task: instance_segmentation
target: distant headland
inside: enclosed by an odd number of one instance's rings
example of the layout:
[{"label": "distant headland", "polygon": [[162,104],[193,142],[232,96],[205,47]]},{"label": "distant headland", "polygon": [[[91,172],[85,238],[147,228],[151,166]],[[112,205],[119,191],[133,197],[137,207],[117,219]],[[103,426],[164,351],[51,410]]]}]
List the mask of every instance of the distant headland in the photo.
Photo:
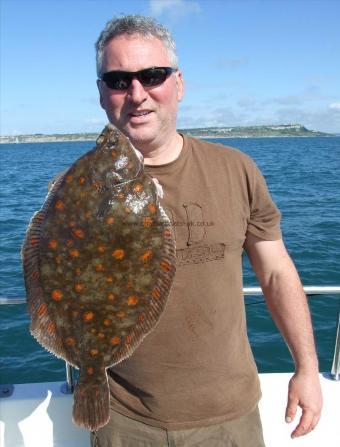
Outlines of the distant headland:
[{"label": "distant headland", "polygon": [[[245,138],[268,137],[327,137],[336,136],[333,134],[310,130],[300,124],[283,124],[281,125],[243,126],[235,127],[211,127],[193,128],[177,129],[181,133],[200,138]],[[29,143],[75,141],[95,141],[99,133],[85,133],[63,134],[54,134],[48,135],[38,134],[10,136],[0,136],[0,143]]]}]

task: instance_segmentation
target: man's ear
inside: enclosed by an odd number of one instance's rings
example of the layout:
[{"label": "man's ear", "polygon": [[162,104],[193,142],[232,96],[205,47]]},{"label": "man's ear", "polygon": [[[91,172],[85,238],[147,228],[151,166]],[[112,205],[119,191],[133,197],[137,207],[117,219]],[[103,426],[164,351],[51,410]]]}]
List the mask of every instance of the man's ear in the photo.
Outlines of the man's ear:
[{"label": "man's ear", "polygon": [[180,102],[182,99],[184,95],[184,82],[182,73],[179,71],[177,74],[176,79],[177,89],[177,93],[178,101]]}]

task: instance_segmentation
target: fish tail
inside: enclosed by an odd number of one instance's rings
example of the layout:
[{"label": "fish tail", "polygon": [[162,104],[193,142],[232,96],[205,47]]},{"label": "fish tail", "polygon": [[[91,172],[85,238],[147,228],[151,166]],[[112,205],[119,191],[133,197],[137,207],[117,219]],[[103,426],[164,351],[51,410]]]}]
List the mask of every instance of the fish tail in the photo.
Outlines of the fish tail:
[{"label": "fish tail", "polygon": [[80,372],[79,379],[76,386],[74,395],[73,418],[74,423],[91,431],[95,431],[109,422],[109,389],[106,371],[104,370],[100,372],[96,370],[95,381],[90,380],[86,369],[81,369]]}]

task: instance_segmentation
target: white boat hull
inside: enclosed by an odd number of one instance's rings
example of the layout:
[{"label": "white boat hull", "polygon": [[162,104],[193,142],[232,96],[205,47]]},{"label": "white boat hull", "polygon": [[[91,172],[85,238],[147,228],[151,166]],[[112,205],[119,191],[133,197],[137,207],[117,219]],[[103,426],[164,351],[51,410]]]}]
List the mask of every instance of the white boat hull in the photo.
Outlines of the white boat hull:
[{"label": "white boat hull", "polygon": [[[0,399],[0,447],[86,447],[90,446],[88,431],[76,427],[72,422],[72,412],[73,396],[61,393],[62,382],[26,384],[16,385],[11,397]],[[263,396],[260,403],[260,409],[265,439],[267,447],[319,447],[323,445],[329,447],[338,447],[340,443],[339,405],[340,401],[340,382],[330,380],[321,375],[320,376],[324,398],[324,411],[318,426],[313,432],[306,436],[292,440],[290,435],[299,418],[299,413],[292,424],[286,424],[284,420],[288,382],[291,374],[276,373],[274,374],[260,374],[260,378]]]}]

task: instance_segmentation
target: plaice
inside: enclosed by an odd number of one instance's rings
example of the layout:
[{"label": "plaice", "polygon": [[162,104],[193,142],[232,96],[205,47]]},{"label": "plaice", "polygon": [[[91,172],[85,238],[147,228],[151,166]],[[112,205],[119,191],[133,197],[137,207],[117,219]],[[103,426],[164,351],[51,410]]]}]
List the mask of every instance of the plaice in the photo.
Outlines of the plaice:
[{"label": "plaice", "polygon": [[144,171],[142,158],[124,135],[117,131],[112,125],[108,125],[99,137],[95,148],[80,158],[55,182],[42,207],[31,219],[22,248],[22,256],[29,313],[31,317],[31,334],[47,349],[81,370],[75,390],[73,416],[75,423],[91,430],[96,430],[107,423],[109,418],[109,393],[106,369],[130,356],[157,323],[164,309],[169,296],[175,272],[175,243],[169,219],[159,203],[155,183]]}]

